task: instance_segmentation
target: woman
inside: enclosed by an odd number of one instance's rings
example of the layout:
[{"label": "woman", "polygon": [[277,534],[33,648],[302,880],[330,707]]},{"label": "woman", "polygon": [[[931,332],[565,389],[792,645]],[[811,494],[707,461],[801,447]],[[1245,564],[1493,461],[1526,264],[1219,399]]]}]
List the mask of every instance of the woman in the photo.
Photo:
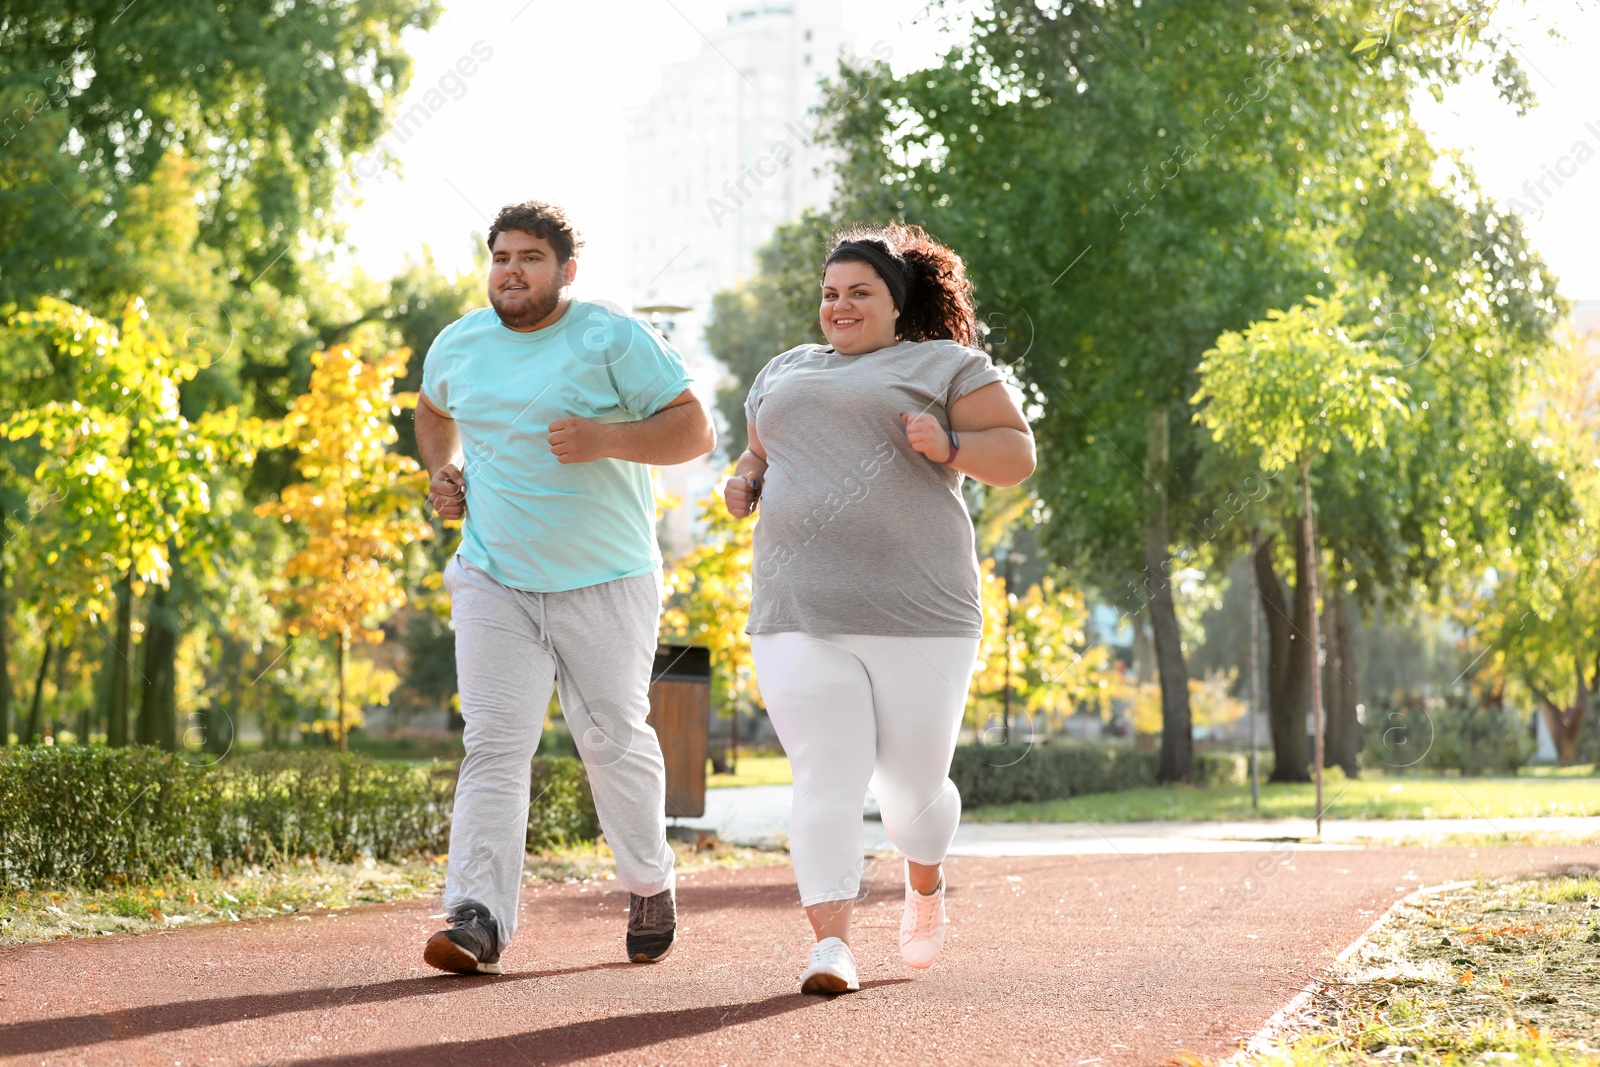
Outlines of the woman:
[{"label": "woman", "polygon": [[997,486],[1015,485],[1033,473],[1035,451],[1029,426],[979,342],[971,289],[961,258],[914,226],[849,231],[836,241],[822,269],[819,320],[828,345],[805,344],[777,357],[757,375],[746,404],[750,443],[723,491],[732,515],[762,514],[754,533],[754,587],[748,626],[761,695],[793,767],[795,787],[789,842],[801,899],[817,938],[800,985],[804,993],[836,993],[859,989],[849,930],[863,866],[863,802],[870,782],[887,833],[906,860],[906,892],[900,939],[904,960],[915,969],[932,965],[945,937],[943,861],[959,822],[960,798],[948,775],[981,634],[980,574],[961,486],[963,475]]}]

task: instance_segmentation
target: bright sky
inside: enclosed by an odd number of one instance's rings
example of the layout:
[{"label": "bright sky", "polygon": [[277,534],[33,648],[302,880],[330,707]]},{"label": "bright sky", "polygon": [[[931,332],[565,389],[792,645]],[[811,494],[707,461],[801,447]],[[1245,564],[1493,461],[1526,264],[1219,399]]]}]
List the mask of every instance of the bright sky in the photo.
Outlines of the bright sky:
[{"label": "bright sky", "polygon": [[[1600,61],[1600,6],[1590,0],[1581,7],[1575,0],[1530,0],[1525,4],[1512,0],[1497,19],[1521,44],[1517,51],[1540,103],[1521,118],[1497,97],[1487,76],[1458,87],[1438,106],[1428,97],[1418,102],[1416,112],[1437,145],[1458,148],[1491,198],[1522,213],[1531,242],[1558,276],[1560,292],[1572,299],[1600,299]],[[1564,39],[1552,39],[1548,32],[1558,28]]]},{"label": "bright sky", "polygon": [[[505,203],[536,197],[564,205],[586,237],[578,295],[623,301],[625,283],[625,110],[646,103],[659,84],[661,67],[697,55],[737,0],[474,0],[452,4],[434,28],[407,41],[415,60],[414,79],[400,111],[448,78],[457,61],[488,45],[493,55],[447,97],[457,95],[396,150],[402,174],[377,176],[357,187],[363,202],[347,213],[357,261],[375,276],[386,277],[426,243],[442,266],[463,270],[471,264],[471,232],[487,230],[487,217]],[[890,43],[896,70],[925,65],[938,51],[935,31],[911,22],[927,0],[873,0],[844,5],[845,32],[864,54],[879,40]]]},{"label": "bright sky", "polygon": [[[625,109],[644,103],[658,84],[662,66],[697,54],[734,0],[475,0],[451,6],[433,30],[410,39],[416,73],[402,110],[434,93],[432,116],[394,149],[402,170],[360,183],[357,203],[346,211],[356,262],[378,277],[388,276],[426,244],[446,269],[470,266],[473,234],[501,204],[534,196],[564,204],[572,212],[587,240],[579,295],[625,300]],[[1459,148],[1492,199],[1519,198],[1531,239],[1560,278],[1560,290],[1572,299],[1600,298],[1600,38],[1600,3],[1572,0],[1510,1],[1496,17],[1516,38],[1540,105],[1521,118],[1497,99],[1487,76],[1457,89],[1440,105],[1420,100],[1417,112],[1439,145]],[[915,21],[926,0],[876,0],[845,4],[846,30],[863,54],[880,40],[891,46],[897,72],[924,65],[939,53],[939,37],[927,23]],[[455,69],[464,56],[474,73],[464,77]],[[1545,33],[1554,24],[1567,38],[1553,41]]]}]

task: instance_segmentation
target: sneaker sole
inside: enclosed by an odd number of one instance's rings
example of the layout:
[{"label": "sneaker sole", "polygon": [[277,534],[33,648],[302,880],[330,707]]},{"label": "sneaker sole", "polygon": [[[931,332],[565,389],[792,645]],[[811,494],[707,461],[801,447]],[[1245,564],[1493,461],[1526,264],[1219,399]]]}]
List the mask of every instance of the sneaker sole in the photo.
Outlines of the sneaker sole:
[{"label": "sneaker sole", "polygon": [[669,956],[675,946],[675,942],[669,945],[659,955],[651,956],[646,953],[642,952],[635,953],[630,956],[630,962],[644,964],[661,962]]},{"label": "sneaker sole", "polygon": [[854,991],[860,987],[852,988],[842,976],[829,973],[819,973],[808,976],[802,983],[800,993],[805,994],[837,994]]},{"label": "sneaker sole", "polygon": [[503,973],[499,962],[484,963],[450,939],[440,934],[430,939],[425,948],[424,960],[428,965],[443,971],[461,974],[486,974],[497,975]]}]

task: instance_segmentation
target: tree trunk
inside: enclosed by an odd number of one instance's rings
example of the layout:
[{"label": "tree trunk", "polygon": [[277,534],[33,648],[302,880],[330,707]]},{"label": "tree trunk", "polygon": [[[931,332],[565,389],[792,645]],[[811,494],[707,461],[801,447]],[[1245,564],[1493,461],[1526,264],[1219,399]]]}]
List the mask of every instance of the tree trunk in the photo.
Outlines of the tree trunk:
[{"label": "tree trunk", "polygon": [[1290,642],[1290,604],[1282,580],[1276,575],[1272,551],[1275,536],[1268,536],[1259,542],[1253,557],[1256,587],[1260,601],[1260,611],[1268,633],[1265,706],[1270,709],[1281,706],[1284,698]]},{"label": "tree trunk", "polygon": [[36,744],[40,735],[42,700],[42,692],[51,659],[53,648],[53,627],[46,630],[41,660],[36,676],[26,734],[22,741],[26,744]]},{"label": "tree trunk", "polygon": [[[1250,741],[1249,768],[1252,803],[1252,810],[1259,811],[1260,788],[1259,757],[1259,728],[1262,699],[1259,654],[1259,623],[1260,609],[1257,598],[1247,600],[1250,622],[1249,650],[1250,678],[1249,689]],[[1253,528],[1250,533],[1251,551],[1250,565],[1254,568],[1261,549],[1260,531]]]},{"label": "tree trunk", "polygon": [[345,720],[346,707],[345,668],[345,635],[341,632],[336,639],[337,650],[338,698],[337,714],[338,740],[338,747],[341,754],[348,751],[348,733]]},{"label": "tree trunk", "polygon": [[109,723],[106,719],[105,712],[109,705],[109,698],[111,675],[109,658],[111,654],[109,642],[101,635],[97,634],[100,643],[88,645],[91,650],[86,659],[93,660],[93,649],[98,648],[102,656],[102,662],[94,672],[91,696],[94,726],[101,731],[109,746]]},{"label": "tree trunk", "polygon": [[1148,631],[1146,618],[1143,614],[1132,616],[1129,621],[1132,632],[1131,652],[1134,681],[1141,686],[1155,681],[1157,677],[1156,662],[1153,644]]},{"label": "tree trunk", "polygon": [[1181,636],[1167,572],[1170,566],[1166,486],[1169,461],[1168,413],[1163,406],[1151,412],[1146,460],[1146,477],[1151,485],[1144,534],[1146,583],[1150,594],[1149,609],[1162,697],[1162,734],[1157,777],[1161,783],[1194,781],[1194,755],[1187,673],[1182,651]]},{"label": "tree trunk", "polygon": [[132,588],[132,570],[118,582],[117,622],[109,662],[109,684],[107,690],[107,744],[116,748],[129,745],[129,715],[131,656]]},{"label": "tree trunk", "polygon": [[176,654],[180,634],[172,633],[169,637],[166,654],[161,667],[161,684],[156,695],[156,706],[157,724],[162,740],[162,747],[172,751],[182,751],[183,739],[178,728],[175,703],[176,695]]},{"label": "tree trunk", "polygon": [[1348,778],[1359,775],[1360,727],[1357,710],[1359,700],[1357,663],[1355,652],[1355,607],[1350,598],[1335,588],[1324,593],[1324,643],[1326,658],[1323,680],[1326,697],[1327,730],[1325,736],[1327,758],[1330,764],[1340,766]]},{"label": "tree trunk", "polygon": [[65,717],[65,703],[62,697],[69,692],[68,676],[72,649],[71,643],[58,646],[54,658],[54,676],[55,700],[50,721],[50,735],[55,738],[56,743],[61,743],[61,733],[68,724]]},{"label": "tree trunk", "polygon": [[1578,758],[1578,744],[1582,723],[1591,707],[1596,686],[1600,686],[1600,657],[1597,657],[1595,677],[1592,682],[1585,679],[1582,662],[1575,655],[1574,660],[1576,685],[1572,707],[1562,710],[1548,696],[1540,695],[1539,706],[1557,751],[1558,763],[1563,766],[1575,764]]},{"label": "tree trunk", "polygon": [[[80,743],[86,745],[91,743],[92,733],[95,723],[95,712],[99,705],[99,701],[91,694],[91,698],[81,703],[79,714],[79,731]],[[75,642],[62,652],[69,657],[75,648],[81,651],[81,646]]]},{"label": "tree trunk", "polygon": [[[1296,653],[1306,642],[1295,638],[1300,627],[1291,615],[1291,601],[1283,583],[1276,575],[1272,559],[1272,538],[1262,542],[1255,560],[1256,574],[1268,636],[1268,713],[1274,756],[1272,782],[1307,782],[1307,742],[1303,688],[1303,668],[1297,670]],[[1296,524],[1294,540],[1298,572],[1302,541]],[[1297,592],[1293,608],[1297,616],[1300,600]]]},{"label": "tree trunk", "polygon": [[1310,657],[1308,664],[1311,682],[1314,752],[1313,765],[1316,788],[1316,825],[1319,838],[1324,801],[1323,788],[1323,771],[1325,764],[1324,710],[1320,670],[1317,661],[1320,647],[1318,618],[1316,607],[1318,596],[1318,564],[1314,518],[1309,487],[1309,458],[1301,461],[1300,470],[1304,524],[1302,541],[1308,564],[1306,574],[1308,614],[1310,624],[1309,637],[1305,644]]},{"label": "tree trunk", "polygon": [[206,713],[204,747],[206,752],[219,756],[226,754],[231,747],[240,706],[233,680],[238,672],[241,659],[241,650],[238,642],[225,635],[221,637],[222,651],[220,677],[211,688],[220,695],[209,703]]},{"label": "tree trunk", "polygon": [[176,726],[172,705],[175,689],[175,662],[179,637],[172,608],[173,595],[170,587],[158,587],[153,595],[147,615],[142,647],[144,655],[140,708],[137,723],[137,736],[140,743],[156,745],[169,752],[176,748]]},{"label": "tree trunk", "polygon": [[10,628],[11,602],[7,585],[8,575],[5,563],[5,542],[0,540],[0,746],[9,746],[12,720],[12,691],[9,674]]},{"label": "tree trunk", "polygon": [[1577,762],[1577,740],[1582,717],[1580,707],[1576,705],[1564,711],[1548,698],[1540,698],[1540,709],[1555,746],[1559,765],[1569,766]]}]

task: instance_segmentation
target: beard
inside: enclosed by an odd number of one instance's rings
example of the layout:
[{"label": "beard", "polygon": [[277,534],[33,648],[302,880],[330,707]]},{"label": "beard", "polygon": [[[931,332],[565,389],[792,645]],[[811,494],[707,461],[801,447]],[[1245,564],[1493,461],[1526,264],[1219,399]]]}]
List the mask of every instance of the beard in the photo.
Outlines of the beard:
[{"label": "beard", "polygon": [[541,291],[531,284],[527,290],[509,293],[492,291],[489,295],[491,304],[503,325],[515,329],[526,329],[546,319],[559,305],[563,286],[552,285]]}]

